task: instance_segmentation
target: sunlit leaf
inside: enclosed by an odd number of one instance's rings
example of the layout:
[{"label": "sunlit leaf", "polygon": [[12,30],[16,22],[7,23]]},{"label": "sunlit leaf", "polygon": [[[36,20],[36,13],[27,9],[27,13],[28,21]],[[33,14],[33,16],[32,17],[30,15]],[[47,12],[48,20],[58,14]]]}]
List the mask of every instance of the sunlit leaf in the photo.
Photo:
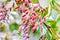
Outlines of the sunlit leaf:
[{"label": "sunlit leaf", "polygon": [[33,4],[34,3],[38,3],[38,0],[31,0]]}]

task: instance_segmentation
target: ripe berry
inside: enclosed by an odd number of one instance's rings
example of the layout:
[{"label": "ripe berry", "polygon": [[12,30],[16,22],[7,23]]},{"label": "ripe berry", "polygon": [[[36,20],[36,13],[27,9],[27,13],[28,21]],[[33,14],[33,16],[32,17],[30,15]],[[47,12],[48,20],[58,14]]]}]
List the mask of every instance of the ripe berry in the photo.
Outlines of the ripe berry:
[{"label": "ripe berry", "polygon": [[25,22],[26,18],[27,17],[22,17],[22,21],[23,19]]},{"label": "ripe berry", "polygon": [[33,31],[37,30],[38,26],[35,26],[32,28],[32,32],[35,32]]}]

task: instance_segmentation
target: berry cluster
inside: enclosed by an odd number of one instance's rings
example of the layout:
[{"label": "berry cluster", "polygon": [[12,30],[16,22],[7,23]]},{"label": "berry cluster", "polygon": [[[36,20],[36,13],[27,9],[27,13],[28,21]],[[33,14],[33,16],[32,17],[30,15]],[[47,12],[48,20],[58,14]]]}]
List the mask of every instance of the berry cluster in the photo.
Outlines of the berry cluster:
[{"label": "berry cluster", "polygon": [[0,6],[0,21],[5,20],[9,19],[8,18],[7,9],[6,11],[5,6],[2,2],[2,6]]},{"label": "berry cluster", "polygon": [[29,40],[29,32],[30,26],[32,28],[32,32],[35,32],[35,30],[38,30],[38,23],[40,23],[41,30],[42,29],[43,29],[42,25],[43,27],[42,22],[45,22],[46,20],[46,18],[42,18],[38,19],[39,18],[39,14],[36,13],[35,10],[38,10],[38,12],[43,11],[45,10],[38,6],[38,5],[27,8],[26,6],[30,6],[28,5],[32,2],[30,0],[20,0],[19,2],[17,1],[19,3],[22,1],[23,1],[23,4],[19,6],[15,7],[20,11],[21,14],[22,12],[22,19],[23,21],[21,29],[24,31],[24,35],[25,39],[23,40]]}]

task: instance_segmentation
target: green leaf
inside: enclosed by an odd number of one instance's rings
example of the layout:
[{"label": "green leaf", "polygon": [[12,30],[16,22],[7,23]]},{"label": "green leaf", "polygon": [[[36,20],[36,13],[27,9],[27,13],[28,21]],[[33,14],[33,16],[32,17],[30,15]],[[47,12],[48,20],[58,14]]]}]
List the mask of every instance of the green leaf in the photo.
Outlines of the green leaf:
[{"label": "green leaf", "polygon": [[[48,14],[48,9],[45,9],[45,11],[41,11],[39,15],[43,18]],[[36,12],[38,13],[37,10]]]},{"label": "green leaf", "polygon": [[60,25],[60,17],[58,15],[57,21]]},{"label": "green leaf", "polygon": [[52,7],[49,3],[48,12],[49,13],[45,16],[50,17],[52,13]]},{"label": "green leaf", "polygon": [[33,4],[34,3],[38,3],[38,0],[31,0]]},{"label": "green leaf", "polygon": [[12,0],[6,0],[6,4],[10,1]]},{"label": "green leaf", "polygon": [[59,12],[60,12],[60,11],[56,4],[54,0],[53,0],[50,2],[53,9]]},{"label": "green leaf", "polygon": [[19,6],[23,4],[22,0],[19,4],[16,4]]},{"label": "green leaf", "polygon": [[56,24],[57,24],[57,22],[53,20],[54,21],[50,20],[47,20],[47,24],[51,27],[50,29],[52,30],[50,30],[52,34],[51,34],[53,39],[56,39],[57,38],[57,34],[58,28]]},{"label": "green leaf", "polygon": [[52,1],[53,6],[55,1],[53,0],[52,0]]},{"label": "green leaf", "polygon": [[17,34],[20,35],[21,35],[22,32],[21,31]]},{"label": "green leaf", "polygon": [[58,38],[57,31],[57,29],[55,30],[51,28],[51,31],[52,35],[51,33],[52,39],[53,39],[57,40],[55,39]]},{"label": "green leaf", "polygon": [[40,13],[38,11],[38,10],[35,10],[36,14]]},{"label": "green leaf", "polygon": [[38,30],[37,30],[33,33],[36,34],[38,36],[40,36],[41,32],[40,25],[38,23]]},{"label": "green leaf", "polygon": [[40,16],[43,17],[43,12],[40,12]]},{"label": "green leaf", "polygon": [[46,16],[48,13],[48,9],[47,9],[44,11],[43,12],[42,18]]},{"label": "green leaf", "polygon": [[46,36],[47,40],[51,40],[51,36],[48,30],[47,29]]},{"label": "green leaf", "polygon": [[16,2],[17,0],[14,1]]},{"label": "green leaf", "polygon": [[47,23],[51,28],[57,28],[56,23],[57,25],[57,22],[53,20],[47,20],[46,24]]},{"label": "green leaf", "polygon": [[11,24],[10,25],[10,31],[17,30],[18,30],[19,26],[17,23],[13,23]]},{"label": "green leaf", "polygon": [[46,36],[47,40],[51,40],[52,36],[51,38],[51,34],[44,24],[43,25],[44,29],[45,27],[46,32]]}]

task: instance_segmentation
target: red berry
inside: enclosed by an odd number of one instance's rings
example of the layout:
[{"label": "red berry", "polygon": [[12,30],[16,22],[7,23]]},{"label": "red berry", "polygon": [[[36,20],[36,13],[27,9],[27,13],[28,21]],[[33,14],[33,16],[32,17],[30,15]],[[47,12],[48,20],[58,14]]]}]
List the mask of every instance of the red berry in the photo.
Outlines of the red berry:
[{"label": "red berry", "polygon": [[19,4],[19,2],[16,2],[16,4]]},{"label": "red berry", "polygon": [[31,21],[31,24],[30,25],[32,26],[36,23],[32,21]]},{"label": "red berry", "polygon": [[5,6],[3,2],[2,4],[2,8],[6,7]]},{"label": "red berry", "polygon": [[26,6],[29,4],[25,3],[22,5]]},{"label": "red berry", "polygon": [[19,11],[22,13],[22,12],[21,8]]},{"label": "red berry", "polygon": [[32,30],[33,33],[36,29],[36,27],[33,27]]},{"label": "red berry", "polygon": [[34,26],[32,29],[33,32],[38,29],[38,26]]},{"label": "red berry", "polygon": [[26,20],[26,17],[22,17],[22,20]]},{"label": "red berry", "polygon": [[31,1],[32,0],[28,0],[29,4]]},{"label": "red berry", "polygon": [[21,6],[20,5],[19,10],[22,14],[23,10],[23,7]]},{"label": "red berry", "polygon": [[29,9],[26,8],[22,11],[24,11],[24,13]]},{"label": "red berry", "polygon": [[46,18],[43,18],[43,21],[46,22]]},{"label": "red berry", "polygon": [[32,20],[34,20],[38,17],[33,15],[32,18]]},{"label": "red berry", "polygon": [[17,0],[16,4],[19,4],[21,1],[22,0]]},{"label": "red berry", "polygon": [[18,6],[17,6],[16,9],[20,7]]}]

